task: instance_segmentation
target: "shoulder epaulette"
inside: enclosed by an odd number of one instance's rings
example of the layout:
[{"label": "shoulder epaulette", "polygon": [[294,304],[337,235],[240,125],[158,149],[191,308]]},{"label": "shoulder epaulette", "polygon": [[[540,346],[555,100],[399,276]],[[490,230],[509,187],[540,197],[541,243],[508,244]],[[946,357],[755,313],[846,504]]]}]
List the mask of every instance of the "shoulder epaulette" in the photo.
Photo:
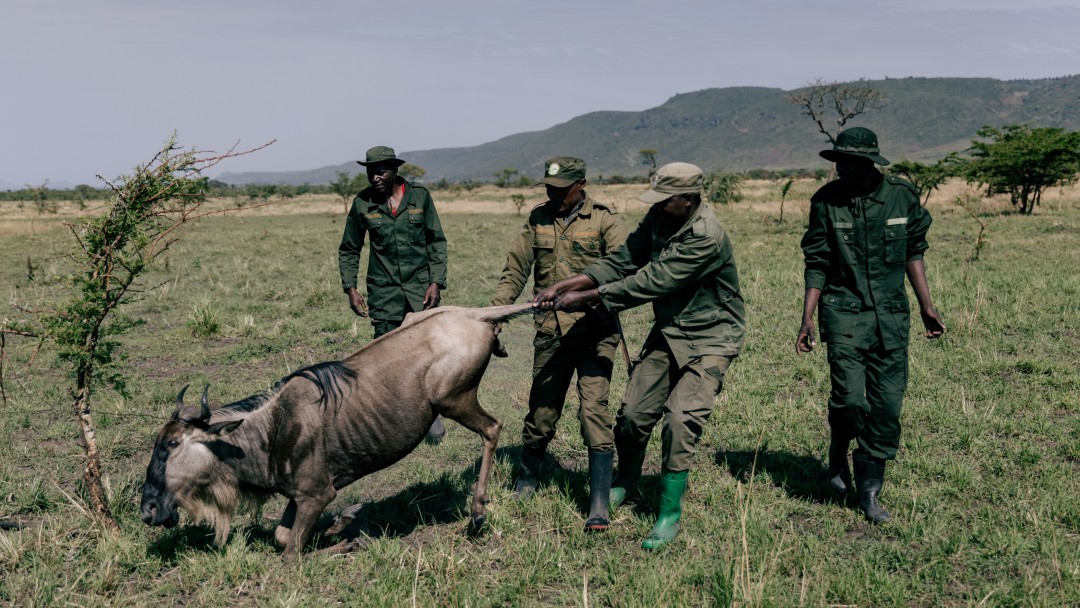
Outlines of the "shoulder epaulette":
[{"label": "shoulder epaulette", "polygon": [[910,191],[917,196],[920,194],[919,190],[912,184],[906,180],[896,175],[888,175],[884,178],[891,184],[905,187]]}]

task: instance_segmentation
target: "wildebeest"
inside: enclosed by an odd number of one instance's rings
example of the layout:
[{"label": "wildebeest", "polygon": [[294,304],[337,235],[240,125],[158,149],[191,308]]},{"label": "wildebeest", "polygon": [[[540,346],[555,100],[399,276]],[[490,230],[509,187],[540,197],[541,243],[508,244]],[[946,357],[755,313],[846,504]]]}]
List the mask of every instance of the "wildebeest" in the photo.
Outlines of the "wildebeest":
[{"label": "wildebeest", "polygon": [[290,499],[274,535],[286,558],[295,558],[312,537],[316,520],[341,488],[366,475],[399,461],[420,443],[438,413],[481,435],[484,449],[471,507],[471,524],[476,529],[484,522],[487,482],[491,470],[501,423],[484,410],[477,400],[478,386],[492,354],[495,323],[532,311],[531,303],[485,308],[446,307],[409,315],[401,327],[375,340],[342,361],[322,363],[298,371],[282,379],[272,390],[210,411],[205,389],[200,406],[184,406],[182,389],[174,415],[157,436],[143,488],[140,518],[147,524],[171,527],[177,524],[179,506],[195,519],[214,525],[217,544],[222,545],[228,537],[231,519],[241,501],[259,503],[277,492]]}]

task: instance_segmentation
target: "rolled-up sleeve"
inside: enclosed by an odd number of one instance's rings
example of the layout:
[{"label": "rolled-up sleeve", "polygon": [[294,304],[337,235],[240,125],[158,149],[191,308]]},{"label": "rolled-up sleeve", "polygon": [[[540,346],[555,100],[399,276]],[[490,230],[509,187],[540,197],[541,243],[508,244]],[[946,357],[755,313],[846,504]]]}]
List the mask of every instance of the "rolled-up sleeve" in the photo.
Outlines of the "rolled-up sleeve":
[{"label": "rolled-up sleeve", "polygon": [[811,204],[808,227],[802,239],[801,244],[805,262],[804,275],[804,284],[806,289],[814,288],[823,289],[826,278],[826,270],[830,262],[831,254],[828,242],[825,208],[826,206],[823,202],[814,200]]},{"label": "rolled-up sleeve", "polygon": [[662,298],[696,281],[714,262],[721,254],[721,246],[715,239],[705,236],[694,236],[673,244],[661,254],[658,260],[646,264],[635,273],[622,279],[600,286],[599,291],[602,302],[610,311],[618,311],[630,308]]},{"label": "rolled-up sleeve", "polygon": [[930,214],[919,202],[916,197],[907,221],[907,262],[915,261],[922,259],[924,253],[929,247],[926,237],[932,221]]}]

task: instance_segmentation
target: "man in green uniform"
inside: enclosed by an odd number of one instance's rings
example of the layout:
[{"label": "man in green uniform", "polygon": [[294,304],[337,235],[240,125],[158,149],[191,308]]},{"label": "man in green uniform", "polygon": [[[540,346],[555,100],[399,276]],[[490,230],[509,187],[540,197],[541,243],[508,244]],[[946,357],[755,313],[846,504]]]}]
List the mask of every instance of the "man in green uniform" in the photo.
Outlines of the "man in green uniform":
[{"label": "man in green uniform", "polygon": [[[338,253],[341,282],[353,312],[362,317],[370,315],[375,339],[399,327],[408,312],[425,310],[438,306],[442,290],[446,288],[447,258],[446,239],[430,194],[426,188],[410,183],[397,175],[397,170],[405,161],[397,158],[394,149],[377,145],[366,152],[366,161],[356,161],[365,167],[370,185],[355,197],[346,222]],[[359,258],[366,237],[371,241],[366,277],[368,302],[357,289]],[[428,434],[428,440],[437,443],[446,433],[441,417],[437,417]]]},{"label": "man in green uniform", "polygon": [[[585,531],[606,531],[614,445],[611,415],[607,407],[610,382],[619,335],[615,315],[602,310],[589,309],[583,312],[549,312],[535,315],[533,381],[522,435],[523,445],[520,472],[514,491],[525,499],[537,488],[543,455],[554,436],[571,380],[576,371],[580,429],[589,451],[590,491],[590,512]],[[512,304],[521,293],[531,273],[537,291],[578,273],[622,244],[629,233],[613,207],[590,198],[585,191],[586,167],[583,159],[557,156],[546,161],[543,182],[547,190],[548,201],[534,208],[511,247],[492,305]]]},{"label": "man in green uniform", "polygon": [[649,551],[666,545],[678,535],[682,499],[698,441],[710,415],[728,367],[741,351],[745,327],[745,313],[731,241],[710,208],[701,201],[702,174],[697,165],[673,162],[657,170],[651,189],[639,198],[653,206],[623,246],[578,274],[541,291],[533,301],[542,308],[569,312],[597,302],[611,313],[652,302],[655,321],[633,369],[616,422],[614,438],[620,466],[611,493],[611,504],[619,506],[638,481],[651,432],[663,416],[662,467],[658,520],[641,545]]},{"label": "man in green uniform", "polygon": [[796,353],[811,352],[815,345],[813,316],[820,300],[821,339],[827,343],[832,388],[829,403],[830,446],[827,486],[842,495],[852,486],[847,452],[852,438],[859,444],[851,456],[861,510],[869,521],[880,524],[890,517],[877,500],[882,488],[886,461],[895,458],[900,436],[900,408],[908,377],[909,306],[904,283],[905,274],[914,289],[928,338],[936,338],[946,332],[944,322],[933,306],[925,274],[923,253],[928,247],[925,237],[932,218],[920,204],[917,188],[897,176],[884,176],[873,166],[890,164],[880,155],[877,137],[870,129],[855,127],[839,133],[832,149],[819,152],[823,158],[835,162],[838,179],[826,184],[812,197],[808,228],[801,243],[805,259],[805,299],[802,323],[796,342]]}]

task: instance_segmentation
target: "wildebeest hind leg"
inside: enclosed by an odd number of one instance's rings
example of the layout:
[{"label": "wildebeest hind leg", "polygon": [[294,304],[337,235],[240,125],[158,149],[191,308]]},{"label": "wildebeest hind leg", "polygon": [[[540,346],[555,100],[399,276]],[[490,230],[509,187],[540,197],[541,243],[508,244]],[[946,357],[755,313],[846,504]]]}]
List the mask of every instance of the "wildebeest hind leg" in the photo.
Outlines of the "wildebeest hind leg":
[{"label": "wildebeest hind leg", "polygon": [[446,416],[483,437],[484,447],[478,479],[474,488],[474,494],[471,509],[471,527],[476,530],[483,526],[485,519],[485,505],[488,499],[486,490],[488,480],[493,464],[495,452],[502,424],[482,408],[476,397],[476,391],[474,390],[461,398],[457,403],[451,404],[444,411]]}]

